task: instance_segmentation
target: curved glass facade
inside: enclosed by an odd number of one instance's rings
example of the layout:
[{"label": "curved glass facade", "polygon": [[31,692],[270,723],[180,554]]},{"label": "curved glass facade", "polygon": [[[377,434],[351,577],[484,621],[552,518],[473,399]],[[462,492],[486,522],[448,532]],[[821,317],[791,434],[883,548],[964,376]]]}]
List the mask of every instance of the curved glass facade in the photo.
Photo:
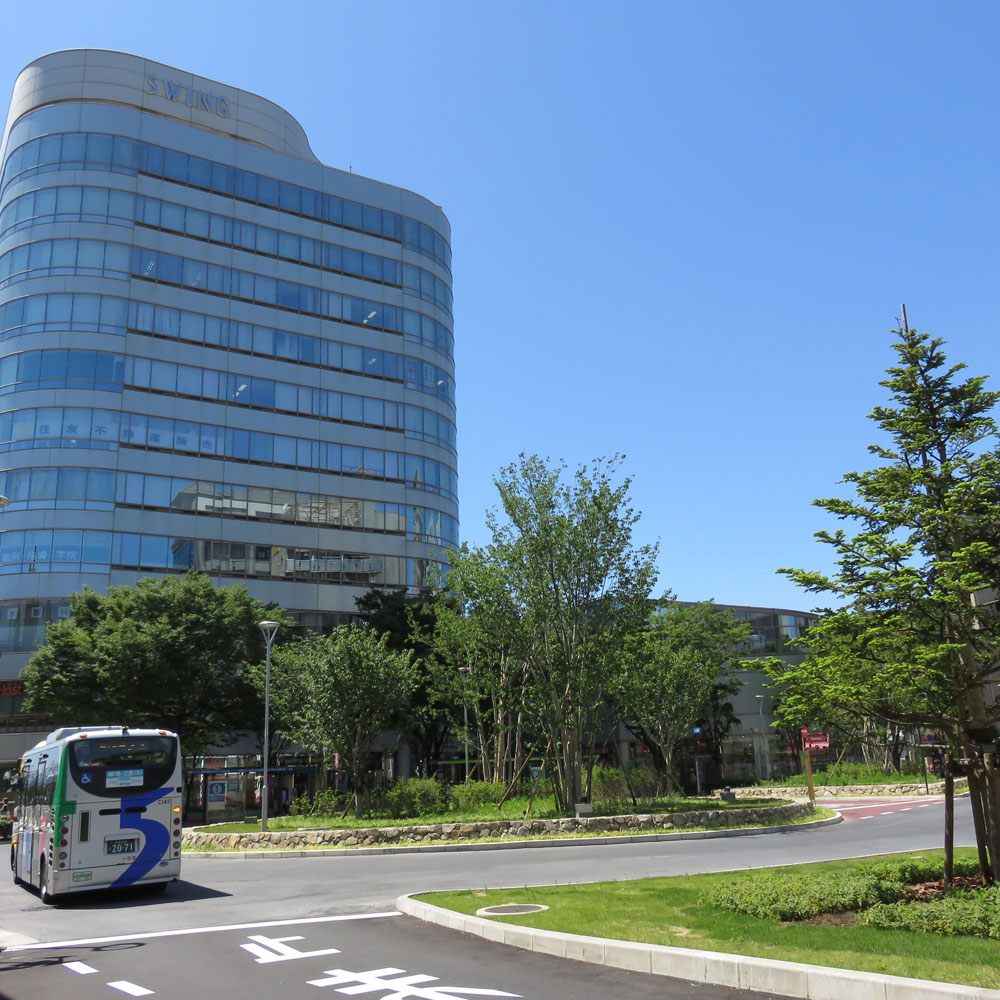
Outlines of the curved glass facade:
[{"label": "curved glass facade", "polygon": [[242,580],[255,597],[285,607],[305,629],[338,624],[355,614],[355,598],[372,586],[419,588],[458,540],[457,463],[450,229],[442,210],[416,194],[316,163],[297,123],[274,104],[218,84],[229,113],[180,104],[141,85],[147,78],[192,79],[179,71],[120,53],[81,49],[42,57],[17,78],[0,159],[0,493],[10,501],[0,517],[0,651],[15,674],[44,635],[45,624],[67,616],[70,595],[86,585],[99,590],[150,575],[200,569],[224,584]]}]

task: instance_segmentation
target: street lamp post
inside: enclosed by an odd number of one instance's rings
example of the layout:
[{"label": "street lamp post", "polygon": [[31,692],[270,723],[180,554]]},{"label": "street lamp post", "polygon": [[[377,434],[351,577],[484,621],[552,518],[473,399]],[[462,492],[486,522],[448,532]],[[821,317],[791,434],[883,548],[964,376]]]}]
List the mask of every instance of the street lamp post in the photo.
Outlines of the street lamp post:
[{"label": "street lamp post", "polygon": [[467,694],[465,676],[471,671],[468,665],[459,667],[459,671],[462,676],[463,702],[463,733],[465,773],[465,782],[468,783],[470,771],[469,754],[468,727],[468,717]]},{"label": "street lamp post", "polygon": [[263,746],[263,784],[261,801],[262,807],[262,832],[267,833],[268,815],[269,781],[269,707],[271,648],[275,633],[280,623],[274,621],[267,620],[259,622],[266,644],[265,695]]},{"label": "street lamp post", "polygon": [[764,694],[758,694],[755,696],[758,703],[760,718],[760,729],[765,770],[766,780],[772,780],[770,750],[768,737],[764,725],[763,706]]}]

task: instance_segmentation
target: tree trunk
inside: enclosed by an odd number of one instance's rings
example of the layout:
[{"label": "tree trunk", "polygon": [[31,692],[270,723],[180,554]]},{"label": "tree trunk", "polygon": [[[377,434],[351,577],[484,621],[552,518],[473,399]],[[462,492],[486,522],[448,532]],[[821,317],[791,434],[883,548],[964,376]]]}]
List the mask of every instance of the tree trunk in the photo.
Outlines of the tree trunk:
[{"label": "tree trunk", "polygon": [[673,748],[661,747],[660,748],[664,762],[665,793],[668,798],[675,793],[675,783],[673,753]]},{"label": "tree trunk", "polygon": [[997,771],[996,758],[992,753],[983,753],[982,761],[983,812],[986,823],[987,840],[990,852],[990,885],[995,884],[1000,866],[1000,793],[998,782],[1000,775]]},{"label": "tree trunk", "polygon": [[561,807],[563,811],[568,813],[579,800],[580,790],[580,745],[581,741],[578,727],[574,723],[563,726],[562,743],[557,756],[560,764],[560,775],[562,798]]},{"label": "tree trunk", "polygon": [[971,763],[966,767],[978,854],[984,885],[993,884],[993,871],[990,861],[989,843],[990,839],[987,820],[987,813],[985,801],[984,775],[976,757],[971,757]]},{"label": "tree trunk", "polygon": [[617,731],[612,733],[616,757],[619,765],[622,771],[623,780],[630,796],[634,807],[638,812],[639,806],[638,801],[631,783],[628,774],[624,761],[622,759],[619,746],[617,739]]},{"label": "tree trunk", "polygon": [[995,755],[987,753],[983,755],[983,766],[984,808],[991,860],[991,877],[990,884],[996,884],[1000,862],[1000,776]]},{"label": "tree trunk", "polygon": [[944,844],[944,882],[946,886],[951,886],[953,882],[954,866],[954,790],[953,767],[952,759],[949,755],[945,761],[944,767],[945,773],[945,819]]}]

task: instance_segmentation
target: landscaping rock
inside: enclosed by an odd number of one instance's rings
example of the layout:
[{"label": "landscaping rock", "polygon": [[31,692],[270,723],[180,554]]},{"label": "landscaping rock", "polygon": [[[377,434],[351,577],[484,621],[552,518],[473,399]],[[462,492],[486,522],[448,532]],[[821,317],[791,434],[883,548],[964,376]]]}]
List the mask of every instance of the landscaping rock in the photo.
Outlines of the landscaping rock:
[{"label": "landscaping rock", "polygon": [[[788,804],[728,810],[713,809],[671,814],[628,814],[610,817],[573,817],[539,820],[514,819],[399,827],[373,827],[351,830],[318,830],[306,828],[287,831],[254,832],[243,834],[188,830],[183,833],[183,846],[204,849],[238,849],[249,850],[272,847],[286,849],[324,846],[343,847],[387,845],[403,843],[441,843],[474,838],[497,837],[504,839],[521,839],[533,836],[556,836],[575,833],[628,834],[638,831],[662,831],[690,827],[719,828],[787,821],[810,815],[813,809],[808,802],[800,798]],[[749,792],[767,792],[768,798],[780,797],[780,789],[750,789]],[[803,789],[789,789],[798,797]]]}]

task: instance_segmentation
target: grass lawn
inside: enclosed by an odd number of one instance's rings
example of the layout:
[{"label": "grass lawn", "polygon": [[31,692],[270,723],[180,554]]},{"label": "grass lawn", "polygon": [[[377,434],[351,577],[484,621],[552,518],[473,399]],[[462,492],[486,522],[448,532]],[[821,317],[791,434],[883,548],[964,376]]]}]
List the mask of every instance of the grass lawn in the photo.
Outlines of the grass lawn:
[{"label": "grass lawn", "polygon": [[[735,878],[732,872],[595,884],[421,894],[418,899],[470,915],[488,905],[525,902],[545,904],[550,910],[523,916],[495,918],[522,925],[593,936],[739,954],[991,988],[1000,988],[1000,947],[997,942],[979,938],[925,934],[843,925],[822,916],[817,922],[784,923],[707,907],[702,900],[710,886]],[[859,862],[841,861],[774,870],[833,872],[848,870]],[[887,856],[882,860],[928,857],[939,851]],[[956,856],[974,857],[973,850],[956,851]]]},{"label": "grass lawn", "polygon": [[[307,829],[363,829],[381,827],[398,827],[450,823],[488,822],[497,820],[542,819],[556,818],[560,816],[552,799],[534,801],[529,816],[524,816],[529,800],[525,797],[506,801],[499,810],[492,804],[474,812],[451,812],[417,817],[389,818],[382,816],[370,816],[359,820],[351,814],[345,816],[335,815],[311,816],[297,815],[269,817],[268,826],[271,831]],[[594,817],[627,814],[634,812],[649,813],[691,812],[702,810],[736,810],[784,804],[788,799],[743,799],[731,804],[714,799],[677,798],[642,804],[638,811],[616,802],[614,810],[595,805]],[[241,823],[236,822],[195,828],[207,832],[254,832],[260,829],[260,822]]]}]

